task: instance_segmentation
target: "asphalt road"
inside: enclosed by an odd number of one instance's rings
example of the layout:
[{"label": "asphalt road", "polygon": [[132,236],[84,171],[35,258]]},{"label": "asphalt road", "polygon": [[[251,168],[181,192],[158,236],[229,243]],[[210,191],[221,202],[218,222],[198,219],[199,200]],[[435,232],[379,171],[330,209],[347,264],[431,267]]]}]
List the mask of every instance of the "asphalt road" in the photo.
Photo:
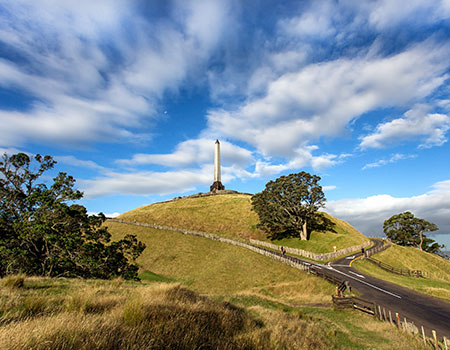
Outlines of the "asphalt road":
[{"label": "asphalt road", "polygon": [[[450,339],[450,303],[437,298],[422,294],[417,292],[383,280],[378,279],[363,273],[350,266],[351,261],[362,255],[360,252],[352,256],[341,259],[330,264],[323,264],[311,263],[311,269],[318,269],[329,276],[349,281],[352,288],[360,293],[362,298],[369,300],[385,308],[387,313],[389,309],[394,317],[397,312],[403,322],[404,316],[409,322],[413,322],[419,329],[423,326],[428,336],[431,336],[431,330],[435,330],[440,340],[444,336]],[[383,244],[378,240],[372,240],[376,244]],[[305,261],[301,259],[295,258],[296,260]]]}]

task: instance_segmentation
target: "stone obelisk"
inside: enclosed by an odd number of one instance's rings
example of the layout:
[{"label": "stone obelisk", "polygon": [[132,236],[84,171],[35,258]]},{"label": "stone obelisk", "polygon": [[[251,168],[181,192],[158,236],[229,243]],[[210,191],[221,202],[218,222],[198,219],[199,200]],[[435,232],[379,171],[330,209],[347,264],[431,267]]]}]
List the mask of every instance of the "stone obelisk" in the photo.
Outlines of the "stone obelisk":
[{"label": "stone obelisk", "polygon": [[214,164],[214,181],[212,185],[210,187],[210,191],[213,192],[219,191],[225,189],[224,185],[221,182],[221,174],[220,153],[220,143],[217,139],[215,143]]}]

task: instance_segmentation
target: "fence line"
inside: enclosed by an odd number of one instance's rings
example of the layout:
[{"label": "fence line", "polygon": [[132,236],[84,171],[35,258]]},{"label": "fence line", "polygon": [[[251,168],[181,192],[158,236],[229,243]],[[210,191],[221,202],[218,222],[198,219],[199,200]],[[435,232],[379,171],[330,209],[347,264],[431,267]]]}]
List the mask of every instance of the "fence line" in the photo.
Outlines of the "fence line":
[{"label": "fence line", "polygon": [[236,246],[240,246],[278,261],[293,267],[307,272],[311,272],[310,265],[297,260],[295,258],[288,256],[284,256],[276,252],[271,251],[262,247],[255,246],[255,245],[222,237],[217,235],[196,231],[192,231],[165,226],[152,224],[148,224],[136,222],[132,222],[119,219],[108,219],[108,221],[118,222],[120,223],[157,229],[179,232],[184,234],[196,236],[210,239],[225,243],[231,244]]},{"label": "fence line", "polygon": [[365,299],[354,297],[340,297],[332,295],[333,306],[337,309],[343,309],[348,308],[358,310],[372,315],[381,321],[387,322],[399,329],[419,337],[423,340],[425,346],[429,346],[437,350],[448,350],[450,345],[449,339],[445,336],[442,337],[442,341],[438,340],[435,330],[431,330],[432,338],[426,336],[423,325],[419,328],[413,322],[409,321],[404,316],[402,321],[398,313],[394,313],[390,310],[387,310],[382,306]]},{"label": "fence line", "polygon": [[[346,248],[339,250],[335,252],[325,253],[320,254],[296,248],[284,247],[287,253],[293,254],[306,257],[311,259],[321,261],[325,261],[333,259],[346,254],[361,250],[361,249],[367,247],[372,243],[368,241],[359,245]],[[254,244],[267,247],[276,250],[280,250],[281,246],[273,244],[269,242],[260,241],[252,239],[248,240]]]},{"label": "fence line", "polygon": [[366,250],[365,255],[367,257],[369,257],[375,254],[385,250],[391,246],[391,242],[389,239],[385,239],[387,240],[384,240],[384,244],[382,246],[374,247],[370,248]]},{"label": "fence line", "polygon": [[[342,249],[336,252],[328,253],[318,254],[304,250],[293,248],[285,247],[286,252],[306,257],[311,259],[320,261],[329,260],[352,252],[357,251],[370,245],[370,240],[360,245]],[[230,242],[241,242],[227,239],[217,235],[199,231],[195,231],[176,228],[162,225],[141,223],[139,222],[122,220],[122,219],[109,218],[108,221],[147,227],[156,229],[174,231],[216,240],[220,240],[224,239]],[[273,249],[279,251],[281,247],[277,245],[267,242],[249,239],[250,245],[257,245]]]},{"label": "fence line", "polygon": [[427,274],[423,271],[419,270],[414,270],[400,269],[387,264],[371,257],[369,257],[365,259],[385,270],[389,272],[394,273],[400,275],[419,278],[425,278]]}]

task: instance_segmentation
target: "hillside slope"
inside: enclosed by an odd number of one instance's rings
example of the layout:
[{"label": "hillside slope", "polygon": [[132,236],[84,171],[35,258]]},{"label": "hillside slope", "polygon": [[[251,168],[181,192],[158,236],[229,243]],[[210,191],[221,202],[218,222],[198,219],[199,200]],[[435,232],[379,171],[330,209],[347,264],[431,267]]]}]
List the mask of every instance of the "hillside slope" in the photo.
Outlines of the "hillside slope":
[{"label": "hillside slope", "polygon": [[[251,208],[251,196],[244,194],[227,194],[195,198],[184,198],[180,200],[160,203],[144,206],[120,215],[118,219],[152,224],[156,224],[192,230],[209,232],[222,235],[231,238],[252,238],[267,241],[266,234],[256,227],[259,221],[257,214]],[[303,249],[318,253],[332,252],[334,244],[339,249],[360,244],[366,242],[367,238],[347,223],[325,214],[335,224],[333,232],[312,232],[310,241],[301,241],[297,238],[290,238],[271,242],[280,245]]]},{"label": "hillside slope", "polygon": [[[270,296],[271,300],[286,303],[317,303],[330,302],[330,296],[336,288],[323,280],[243,248],[199,237],[184,235],[178,232],[159,230],[143,227],[139,227],[113,222],[107,222],[108,229],[112,233],[114,240],[128,233],[136,234],[139,240],[143,241],[147,247],[137,261],[141,267],[141,271],[149,271],[168,280],[179,282],[192,289],[203,294],[224,296],[247,295],[261,295]],[[145,272],[141,277],[146,278]]]}]

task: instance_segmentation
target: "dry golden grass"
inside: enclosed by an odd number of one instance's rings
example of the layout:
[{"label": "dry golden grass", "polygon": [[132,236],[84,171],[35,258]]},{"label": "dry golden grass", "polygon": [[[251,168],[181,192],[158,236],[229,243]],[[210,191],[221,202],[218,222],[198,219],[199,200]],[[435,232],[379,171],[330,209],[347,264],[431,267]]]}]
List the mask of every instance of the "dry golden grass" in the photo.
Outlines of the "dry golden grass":
[{"label": "dry golden grass", "polygon": [[[286,312],[271,306],[263,307],[264,302],[257,302],[252,305],[238,307],[226,302],[214,301],[174,284],[154,283],[149,284],[118,281],[91,281],[63,279],[25,278],[22,288],[17,288],[0,283],[0,350],[49,349],[172,349],[176,348],[191,349],[391,349],[422,349],[419,341],[408,335],[398,332],[395,328],[354,312],[344,312],[323,308],[318,309],[294,307]],[[23,309],[25,301],[39,297],[39,312],[23,314],[17,311]]]}]

